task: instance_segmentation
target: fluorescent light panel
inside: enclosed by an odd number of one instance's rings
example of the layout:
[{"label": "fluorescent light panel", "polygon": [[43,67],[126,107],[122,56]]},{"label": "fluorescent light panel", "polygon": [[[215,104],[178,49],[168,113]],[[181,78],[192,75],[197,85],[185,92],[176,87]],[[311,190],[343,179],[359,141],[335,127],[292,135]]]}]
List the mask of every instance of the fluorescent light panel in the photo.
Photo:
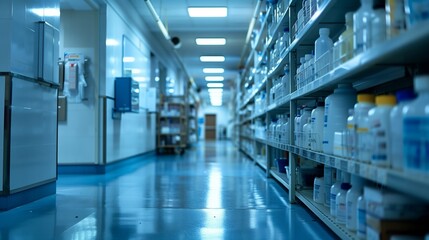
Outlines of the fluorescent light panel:
[{"label": "fluorescent light panel", "polygon": [[222,68],[203,68],[203,72],[206,73],[224,73],[224,69]]},{"label": "fluorescent light panel", "polygon": [[222,83],[207,83],[207,87],[210,88],[221,88],[225,85]]},{"label": "fluorescent light panel", "polygon": [[225,45],[226,43],[226,39],[224,38],[196,38],[196,44],[199,45]]},{"label": "fluorescent light panel", "polygon": [[188,13],[190,17],[226,17],[227,15],[227,8],[225,7],[188,7]]},{"label": "fluorescent light panel", "polygon": [[222,76],[206,76],[205,79],[207,81],[224,81],[224,77]]},{"label": "fluorescent light panel", "polygon": [[208,91],[210,93],[219,92],[223,92],[223,89],[221,88],[209,88]]},{"label": "fluorescent light panel", "polygon": [[223,62],[225,61],[225,57],[223,56],[201,56],[200,59],[201,62]]}]

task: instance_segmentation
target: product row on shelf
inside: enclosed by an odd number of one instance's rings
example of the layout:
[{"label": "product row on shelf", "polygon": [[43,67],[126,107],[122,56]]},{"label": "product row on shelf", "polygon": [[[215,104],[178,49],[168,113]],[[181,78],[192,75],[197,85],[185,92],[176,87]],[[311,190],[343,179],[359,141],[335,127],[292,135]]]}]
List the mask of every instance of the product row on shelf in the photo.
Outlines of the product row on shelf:
[{"label": "product row on shelf", "polygon": [[278,0],[266,1],[266,7],[262,8],[260,23],[256,28],[247,60],[238,85],[240,91],[237,103],[239,122],[237,130],[240,134],[239,147],[251,158],[288,189],[291,202],[299,200],[306,206],[342,239],[387,239],[412,236],[422,240],[429,232],[426,227],[429,222],[429,183],[425,180],[429,175],[429,116],[426,110],[429,106],[429,76],[427,70],[429,51],[429,2],[421,0],[354,0],[350,1],[332,0]]}]

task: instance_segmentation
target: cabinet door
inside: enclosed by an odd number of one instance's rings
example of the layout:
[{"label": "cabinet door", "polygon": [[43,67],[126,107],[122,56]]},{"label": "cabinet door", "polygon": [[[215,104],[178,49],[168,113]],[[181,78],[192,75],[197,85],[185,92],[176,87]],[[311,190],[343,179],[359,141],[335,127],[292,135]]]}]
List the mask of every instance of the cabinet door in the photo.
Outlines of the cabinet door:
[{"label": "cabinet door", "polygon": [[57,90],[40,85],[35,83],[15,78],[12,81],[11,121],[10,152],[10,187],[11,191],[30,186],[49,180],[56,179],[57,153]]}]

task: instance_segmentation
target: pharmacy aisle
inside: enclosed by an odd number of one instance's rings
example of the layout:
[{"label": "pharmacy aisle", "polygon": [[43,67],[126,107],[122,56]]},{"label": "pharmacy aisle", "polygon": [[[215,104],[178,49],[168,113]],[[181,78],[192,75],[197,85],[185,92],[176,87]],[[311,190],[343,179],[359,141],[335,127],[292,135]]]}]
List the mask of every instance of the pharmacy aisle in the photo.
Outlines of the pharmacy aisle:
[{"label": "pharmacy aisle", "polygon": [[290,201],[303,204],[342,239],[385,239],[405,237],[416,237],[422,240],[429,232],[429,184],[427,180],[429,176],[429,130],[429,77],[428,73],[429,39],[429,1],[375,0],[289,0],[267,1],[265,5],[255,7],[261,14],[258,22],[248,30],[254,33],[242,57],[244,67],[237,86],[240,90],[236,96],[239,148],[266,170],[267,176],[275,178],[289,190]]},{"label": "pharmacy aisle", "polygon": [[332,239],[336,239],[335,235],[321,224],[302,206],[289,204],[287,192],[275,181],[267,178],[262,170],[235,149],[229,141],[201,142],[181,156],[153,156],[135,159],[134,163],[122,169],[99,176],[60,175],[57,186],[57,195],[48,197],[24,206],[0,213],[0,239],[166,239]]}]

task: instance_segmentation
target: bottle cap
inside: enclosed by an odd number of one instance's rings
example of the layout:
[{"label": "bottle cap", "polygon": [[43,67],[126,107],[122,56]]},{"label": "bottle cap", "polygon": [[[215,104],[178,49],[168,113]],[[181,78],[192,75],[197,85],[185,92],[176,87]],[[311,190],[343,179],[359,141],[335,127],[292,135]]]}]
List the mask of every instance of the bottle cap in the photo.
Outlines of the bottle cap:
[{"label": "bottle cap", "polygon": [[416,92],[427,91],[429,91],[429,75],[419,75],[414,77],[414,88]]},{"label": "bottle cap", "polygon": [[396,100],[395,96],[391,95],[380,95],[375,98],[376,105],[394,105],[396,104]]},{"label": "bottle cap", "polygon": [[341,183],[341,189],[347,191],[352,187],[350,183]]},{"label": "bottle cap", "polygon": [[357,101],[359,102],[374,103],[374,95],[372,94],[368,94],[364,93],[362,94],[358,94],[357,97]]},{"label": "bottle cap", "polygon": [[406,90],[401,90],[397,92],[396,93],[396,98],[398,102],[407,101],[412,100],[416,98],[416,95],[412,89],[404,89]]},{"label": "bottle cap", "polygon": [[328,28],[320,28],[319,31],[319,35],[324,35],[329,36],[330,32],[330,29]]}]

